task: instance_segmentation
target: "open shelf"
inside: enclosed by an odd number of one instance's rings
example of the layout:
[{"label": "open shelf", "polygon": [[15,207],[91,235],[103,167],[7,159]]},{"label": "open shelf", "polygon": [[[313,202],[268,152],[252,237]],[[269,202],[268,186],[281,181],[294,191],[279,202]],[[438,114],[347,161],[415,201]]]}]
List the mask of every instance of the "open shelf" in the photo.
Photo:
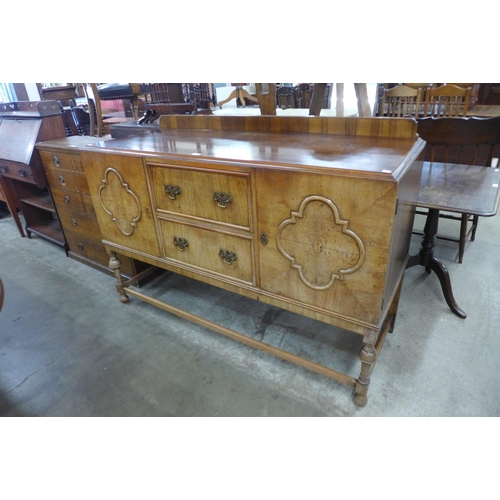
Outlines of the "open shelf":
[{"label": "open shelf", "polygon": [[40,221],[36,224],[26,226],[26,230],[29,237],[30,233],[34,233],[43,238],[59,246],[64,247],[66,243],[63,232],[57,219],[48,219],[44,221]]},{"label": "open shelf", "polygon": [[23,203],[25,203],[35,207],[55,213],[55,208],[51,198],[49,194],[46,192],[39,195],[27,197],[20,200]]}]

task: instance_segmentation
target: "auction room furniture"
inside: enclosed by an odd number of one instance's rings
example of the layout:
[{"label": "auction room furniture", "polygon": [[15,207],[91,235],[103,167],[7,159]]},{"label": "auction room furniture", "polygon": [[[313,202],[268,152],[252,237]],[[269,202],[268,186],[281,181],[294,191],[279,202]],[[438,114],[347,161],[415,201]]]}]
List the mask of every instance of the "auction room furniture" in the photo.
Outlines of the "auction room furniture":
[{"label": "auction room furniture", "polygon": [[[91,197],[81,158],[79,148],[89,144],[95,144],[103,139],[96,137],[73,136],[66,138],[40,143],[36,146],[40,154],[61,225],[64,231],[68,247],[68,256],[93,268],[109,273],[109,258],[101,241],[102,237],[95,213],[94,204]],[[134,276],[147,267],[144,263],[125,257],[119,257],[123,264],[122,273],[127,277]]]},{"label": "auction room furniture", "polygon": [[[406,266],[414,216],[413,204],[420,185],[411,168],[426,144],[416,136],[416,122],[404,119],[255,116],[168,115],[160,117],[161,132],[101,142],[82,148],[81,157],[105,247],[111,253],[110,266],[115,272],[121,301],[126,303],[131,295],[252,346],[353,387],[357,406],[366,404],[369,378],[387,332],[393,329],[402,281]],[[358,377],[336,371],[169,305],[131,287],[135,280],[122,281],[118,253],[362,335],[361,370]]]},{"label": "auction room furniture", "polygon": [[222,108],[223,105],[232,100],[236,98],[237,106],[239,100],[241,107],[245,107],[246,103],[245,102],[245,98],[252,102],[258,103],[258,99],[250,94],[247,90],[242,87],[248,86],[248,83],[231,83],[231,86],[234,86],[235,88],[228,97],[224,100],[218,102],[219,107]]},{"label": "auction room furniture", "polygon": [[90,124],[90,131],[89,135],[95,137],[101,137],[106,135],[104,127],[101,105],[96,83],[82,83],[82,87],[87,101]]},{"label": "auction room furniture", "polygon": [[466,116],[469,108],[470,92],[470,87],[464,88],[453,85],[443,85],[427,89],[425,93],[424,109],[423,116],[444,117]]},{"label": "auction room furniture", "polygon": [[[48,186],[46,177],[40,156],[34,146],[36,142],[66,137],[66,131],[61,116],[59,107],[56,101],[21,101],[9,103],[0,103],[0,175],[5,178],[18,202],[8,201],[9,208],[19,228],[20,224],[15,207],[19,206],[24,217],[28,238],[33,233],[57,245],[65,248],[66,244],[64,236]],[[20,228],[20,234],[24,235]]]},{"label": "auction room furniture", "polygon": [[20,210],[19,203],[15,194],[13,191],[11,183],[8,179],[0,175],[0,200],[6,203],[8,209],[11,214],[22,237],[26,236],[25,235],[20,218],[18,212]]},{"label": "auction room furniture", "polygon": [[378,112],[378,116],[397,117],[418,117],[421,110],[422,94],[422,88],[413,88],[403,85],[398,85],[389,89],[384,89],[382,98],[382,102]]},{"label": "auction room furniture", "polygon": [[[497,167],[500,154],[500,116],[486,119],[478,118],[426,118],[418,120],[417,132],[426,142],[425,159],[431,162],[445,162],[467,165],[476,165],[486,167]],[[478,214],[467,213],[464,209],[459,215],[455,214],[440,213],[440,217],[460,221],[460,230],[458,238],[441,238],[459,242],[458,261],[462,263],[467,239],[470,235],[470,241],[474,241],[478,223]],[[472,223],[468,230],[468,222]]]},{"label": "auction room furniture", "polygon": [[439,279],[446,302],[454,314],[462,318],[466,318],[466,313],[458,306],[453,294],[448,269],[434,255],[435,239],[438,229],[440,210],[452,211],[460,214],[464,213],[487,217],[497,215],[499,200],[500,170],[496,168],[488,168],[477,166],[448,163],[424,162],[420,167],[417,161],[414,169],[422,168],[421,183],[416,203],[420,207],[425,207],[429,209],[424,230],[424,235],[419,254],[409,257],[408,268],[418,265],[424,266],[427,273],[434,271]]}]

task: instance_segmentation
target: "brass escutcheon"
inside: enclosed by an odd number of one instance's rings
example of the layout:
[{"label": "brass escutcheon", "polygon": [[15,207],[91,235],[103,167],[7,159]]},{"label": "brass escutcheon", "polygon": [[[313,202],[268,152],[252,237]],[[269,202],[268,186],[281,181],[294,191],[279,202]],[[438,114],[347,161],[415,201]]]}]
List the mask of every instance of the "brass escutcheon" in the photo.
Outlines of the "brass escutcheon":
[{"label": "brass escutcheon", "polygon": [[188,246],[188,242],[187,240],[183,238],[179,238],[174,236],[173,241],[174,241],[174,245],[180,249],[178,250],[184,251]]},{"label": "brass escutcheon", "polygon": [[213,200],[217,202],[218,206],[222,208],[226,208],[227,206],[232,200],[230,193],[218,192],[214,192],[214,195]]},{"label": "brass escutcheon", "polygon": [[65,203],[69,204],[70,202],[70,200],[69,196],[65,196],[64,199]]},{"label": "brass escutcheon", "polygon": [[180,186],[167,184],[165,186],[165,191],[168,195],[170,199],[175,200],[177,195],[181,194]]},{"label": "brass escutcheon", "polygon": [[266,233],[265,232],[261,232],[260,241],[263,245],[266,245],[268,242],[268,238]]},{"label": "brass escutcheon", "polygon": [[54,156],[53,159],[53,161],[56,167],[60,167],[60,162],[58,157],[56,156]]},{"label": "brass escutcheon", "polygon": [[237,257],[235,253],[227,250],[220,249],[219,253],[219,257],[227,264],[230,265],[235,261],[237,260]]}]

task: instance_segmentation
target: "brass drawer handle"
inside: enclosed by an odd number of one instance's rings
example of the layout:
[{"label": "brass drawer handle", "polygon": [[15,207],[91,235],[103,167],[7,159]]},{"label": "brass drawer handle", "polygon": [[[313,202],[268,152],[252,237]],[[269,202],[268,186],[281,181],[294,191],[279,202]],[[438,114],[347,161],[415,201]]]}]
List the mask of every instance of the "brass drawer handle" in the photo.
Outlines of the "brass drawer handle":
[{"label": "brass drawer handle", "polygon": [[1,166],[1,168],[0,169],[2,173],[7,173],[9,170],[8,166]]},{"label": "brass drawer handle", "polygon": [[170,199],[175,200],[177,195],[181,194],[180,186],[167,184],[165,186],[165,191],[168,195]]},{"label": "brass drawer handle", "polygon": [[188,242],[187,240],[183,238],[179,238],[174,236],[173,241],[174,241],[174,245],[179,248],[180,251],[184,251],[188,246]]},{"label": "brass drawer handle", "polygon": [[217,202],[218,206],[222,208],[226,208],[227,206],[232,200],[230,193],[218,192],[214,192],[214,195],[213,200]]},{"label": "brass drawer handle", "polygon": [[69,196],[65,196],[64,199],[65,203],[69,204],[70,202],[70,200]]},{"label": "brass drawer handle", "polygon": [[60,183],[63,184],[65,183],[65,180],[63,176],[60,176],[59,179]]},{"label": "brass drawer handle", "polygon": [[73,226],[76,226],[77,224],[76,220],[74,219],[71,220]]},{"label": "brass drawer handle", "polygon": [[26,170],[22,169],[21,168],[18,172],[20,177],[24,177],[22,178],[26,177],[27,174]]},{"label": "brass drawer handle", "polygon": [[81,243],[78,244],[79,249],[83,251],[84,249],[84,245]]},{"label": "brass drawer handle", "polygon": [[58,157],[56,156],[54,156],[53,159],[53,163],[54,163],[56,167],[60,167],[60,161]]},{"label": "brass drawer handle", "polygon": [[237,257],[235,253],[227,250],[220,249],[219,253],[219,257],[227,264],[230,265],[235,261],[237,260]]}]

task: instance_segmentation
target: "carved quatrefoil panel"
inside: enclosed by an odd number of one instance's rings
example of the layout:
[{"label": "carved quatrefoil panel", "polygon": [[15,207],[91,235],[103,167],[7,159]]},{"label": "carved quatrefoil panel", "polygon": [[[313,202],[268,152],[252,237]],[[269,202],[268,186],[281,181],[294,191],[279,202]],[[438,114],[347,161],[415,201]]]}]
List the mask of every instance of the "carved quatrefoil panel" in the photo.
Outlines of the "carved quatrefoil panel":
[{"label": "carved quatrefoil panel", "polygon": [[99,189],[99,199],[103,208],[122,233],[127,236],[131,236],[137,226],[137,222],[141,219],[141,207],[139,199],[135,193],[131,190],[118,171],[110,167],[106,169],[104,178]]},{"label": "carved quatrefoil panel", "polygon": [[365,257],[365,248],[361,239],[352,231],[348,229],[348,221],[341,220],[338,209],[332,201],[320,196],[311,196],[304,199],[297,212],[291,212],[291,217],[280,224],[277,233],[277,245],[279,250],[291,263],[291,267],[297,270],[301,279],[308,287],[318,290],[325,290],[331,287],[336,279],[343,280],[345,275],[357,271],[361,266]]}]

